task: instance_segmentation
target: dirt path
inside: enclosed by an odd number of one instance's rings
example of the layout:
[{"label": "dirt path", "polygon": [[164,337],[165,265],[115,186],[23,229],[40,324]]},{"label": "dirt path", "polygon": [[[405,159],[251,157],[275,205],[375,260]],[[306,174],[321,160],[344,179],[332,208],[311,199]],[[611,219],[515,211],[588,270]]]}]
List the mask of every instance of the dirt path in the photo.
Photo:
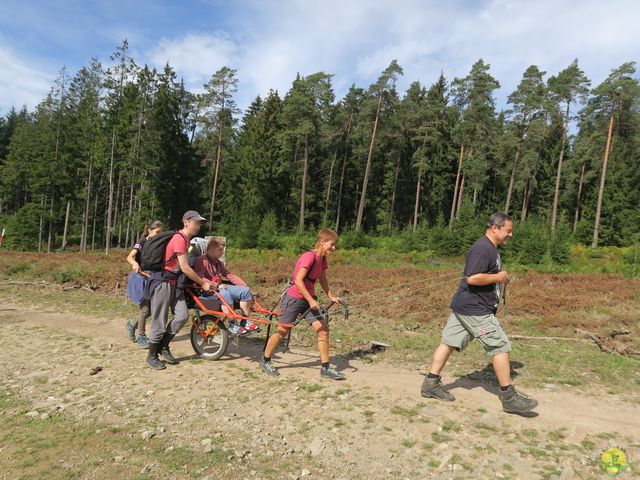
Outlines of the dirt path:
[{"label": "dirt path", "polygon": [[[29,414],[45,416],[62,414],[131,426],[143,436],[163,436],[175,449],[185,445],[208,449],[209,445],[222,445],[229,454],[224,468],[239,478],[504,478],[603,478],[598,463],[601,452],[611,446],[624,448],[632,459],[640,457],[640,406],[593,386],[581,392],[554,385],[526,392],[540,401],[536,416],[526,418],[503,413],[491,382],[444,377],[457,401],[447,405],[419,397],[421,374],[382,361],[370,362],[338,356],[334,362],[349,377],[344,383],[320,380],[316,353],[295,349],[274,359],[282,375],[277,379],[267,378],[256,366],[262,343],[243,339],[239,347],[230,347],[229,354],[216,362],[204,362],[193,355],[186,327],[172,349],[182,364],[158,372],[148,369],[144,362],[145,353],[125,338],[123,318],[89,318],[54,312],[30,311],[23,306],[0,305],[3,345],[0,356],[3,372],[2,387],[29,401]],[[190,466],[164,477],[159,461],[137,457],[142,473],[158,474],[157,478],[219,478],[205,466],[195,470]],[[123,447],[104,454],[125,463],[134,461]],[[99,364],[103,370],[92,377],[88,372]],[[630,470],[621,478],[635,478]]]}]

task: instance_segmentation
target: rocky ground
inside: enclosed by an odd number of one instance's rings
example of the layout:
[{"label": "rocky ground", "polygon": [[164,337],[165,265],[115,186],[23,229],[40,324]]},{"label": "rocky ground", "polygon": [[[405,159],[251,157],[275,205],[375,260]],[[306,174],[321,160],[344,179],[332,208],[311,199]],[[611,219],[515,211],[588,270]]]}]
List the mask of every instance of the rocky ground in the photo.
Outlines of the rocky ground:
[{"label": "rocky ground", "polygon": [[[219,361],[209,363],[194,356],[186,328],[173,344],[181,364],[156,372],[145,367],[145,353],[125,337],[124,317],[76,314],[33,307],[5,298],[0,303],[2,346],[0,350],[0,479],[54,478],[271,479],[289,478],[374,479],[382,478],[439,479],[576,479],[605,478],[598,461],[602,452],[611,446],[625,449],[632,461],[640,457],[640,406],[637,395],[619,394],[596,382],[574,387],[551,383],[525,390],[541,402],[534,415],[526,418],[502,413],[494,385],[481,370],[444,379],[457,400],[449,405],[421,398],[419,391],[422,378],[417,367],[399,365],[380,357],[344,355],[332,359],[348,379],[339,383],[320,379],[316,352],[298,346],[274,359],[282,375],[275,379],[265,376],[257,366],[261,341],[244,339]],[[633,465],[619,478],[639,478],[638,467]],[[631,387],[637,393],[638,386],[630,378]]]}]

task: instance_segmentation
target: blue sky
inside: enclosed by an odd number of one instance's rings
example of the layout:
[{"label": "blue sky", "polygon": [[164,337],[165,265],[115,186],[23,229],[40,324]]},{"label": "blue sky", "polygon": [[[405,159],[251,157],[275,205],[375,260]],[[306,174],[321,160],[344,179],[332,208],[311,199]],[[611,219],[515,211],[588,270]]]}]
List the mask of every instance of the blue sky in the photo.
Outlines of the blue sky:
[{"label": "blue sky", "polygon": [[168,61],[194,92],[200,90],[211,74],[224,65],[237,69],[240,82],[237,102],[243,108],[258,94],[266,94],[271,87],[285,93],[298,71],[305,75],[321,70],[334,74],[334,89],[340,97],[352,83],[367,87],[394,57],[406,71],[398,86],[403,90],[415,79],[429,86],[442,70],[448,79],[466,74],[474,61],[481,57],[491,64],[492,72],[502,85],[497,94],[498,106],[504,106],[506,96],[514,89],[526,67],[535,64],[552,75],[577,58],[594,85],[605,79],[610,69],[626,61],[640,61],[640,2],[628,0],[594,1],[526,1],[490,0],[481,1],[373,0],[267,0],[81,1],[1,0],[0,5],[0,113],[6,112],[12,105],[33,107],[43,98],[62,65],[73,74],[94,55],[104,62],[126,36],[136,62],[161,67]]}]

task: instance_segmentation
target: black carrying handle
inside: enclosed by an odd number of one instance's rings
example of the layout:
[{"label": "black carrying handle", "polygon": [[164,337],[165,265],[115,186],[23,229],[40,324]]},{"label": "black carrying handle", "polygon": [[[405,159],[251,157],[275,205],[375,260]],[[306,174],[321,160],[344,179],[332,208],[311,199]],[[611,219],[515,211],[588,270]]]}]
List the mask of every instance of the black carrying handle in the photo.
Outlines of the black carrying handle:
[{"label": "black carrying handle", "polygon": [[[350,314],[349,305],[342,299],[337,302],[330,302],[320,306],[320,316],[316,315],[316,318],[321,318],[326,317],[329,323],[329,319],[328,312],[332,306],[338,304],[342,307],[344,319],[347,320]],[[309,308],[301,314],[292,324],[295,326],[313,310]],[[272,324],[270,322],[267,328],[265,341],[263,347],[263,353],[269,340]],[[285,351],[289,349],[292,327],[290,327],[285,342]],[[275,314],[271,314],[270,321],[276,318]]]}]

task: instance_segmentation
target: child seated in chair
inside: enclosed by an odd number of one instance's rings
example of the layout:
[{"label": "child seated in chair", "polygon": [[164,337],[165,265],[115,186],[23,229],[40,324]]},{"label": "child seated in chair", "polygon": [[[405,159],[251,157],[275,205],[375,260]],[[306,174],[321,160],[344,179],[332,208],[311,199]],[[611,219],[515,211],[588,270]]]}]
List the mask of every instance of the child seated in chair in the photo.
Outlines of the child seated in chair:
[{"label": "child seated in chair", "polygon": [[[253,299],[250,289],[241,278],[231,273],[220,259],[224,252],[225,244],[219,238],[213,238],[207,243],[206,253],[198,257],[194,264],[194,269],[201,277],[211,281],[218,293],[232,309],[237,301],[245,317],[250,315]],[[243,335],[259,331],[259,327],[254,323],[247,320],[242,320],[239,326],[232,320],[230,327],[231,332]],[[199,298],[206,308],[217,308],[218,298],[214,293],[204,292]],[[222,311],[229,314],[229,309],[222,303]]]}]

